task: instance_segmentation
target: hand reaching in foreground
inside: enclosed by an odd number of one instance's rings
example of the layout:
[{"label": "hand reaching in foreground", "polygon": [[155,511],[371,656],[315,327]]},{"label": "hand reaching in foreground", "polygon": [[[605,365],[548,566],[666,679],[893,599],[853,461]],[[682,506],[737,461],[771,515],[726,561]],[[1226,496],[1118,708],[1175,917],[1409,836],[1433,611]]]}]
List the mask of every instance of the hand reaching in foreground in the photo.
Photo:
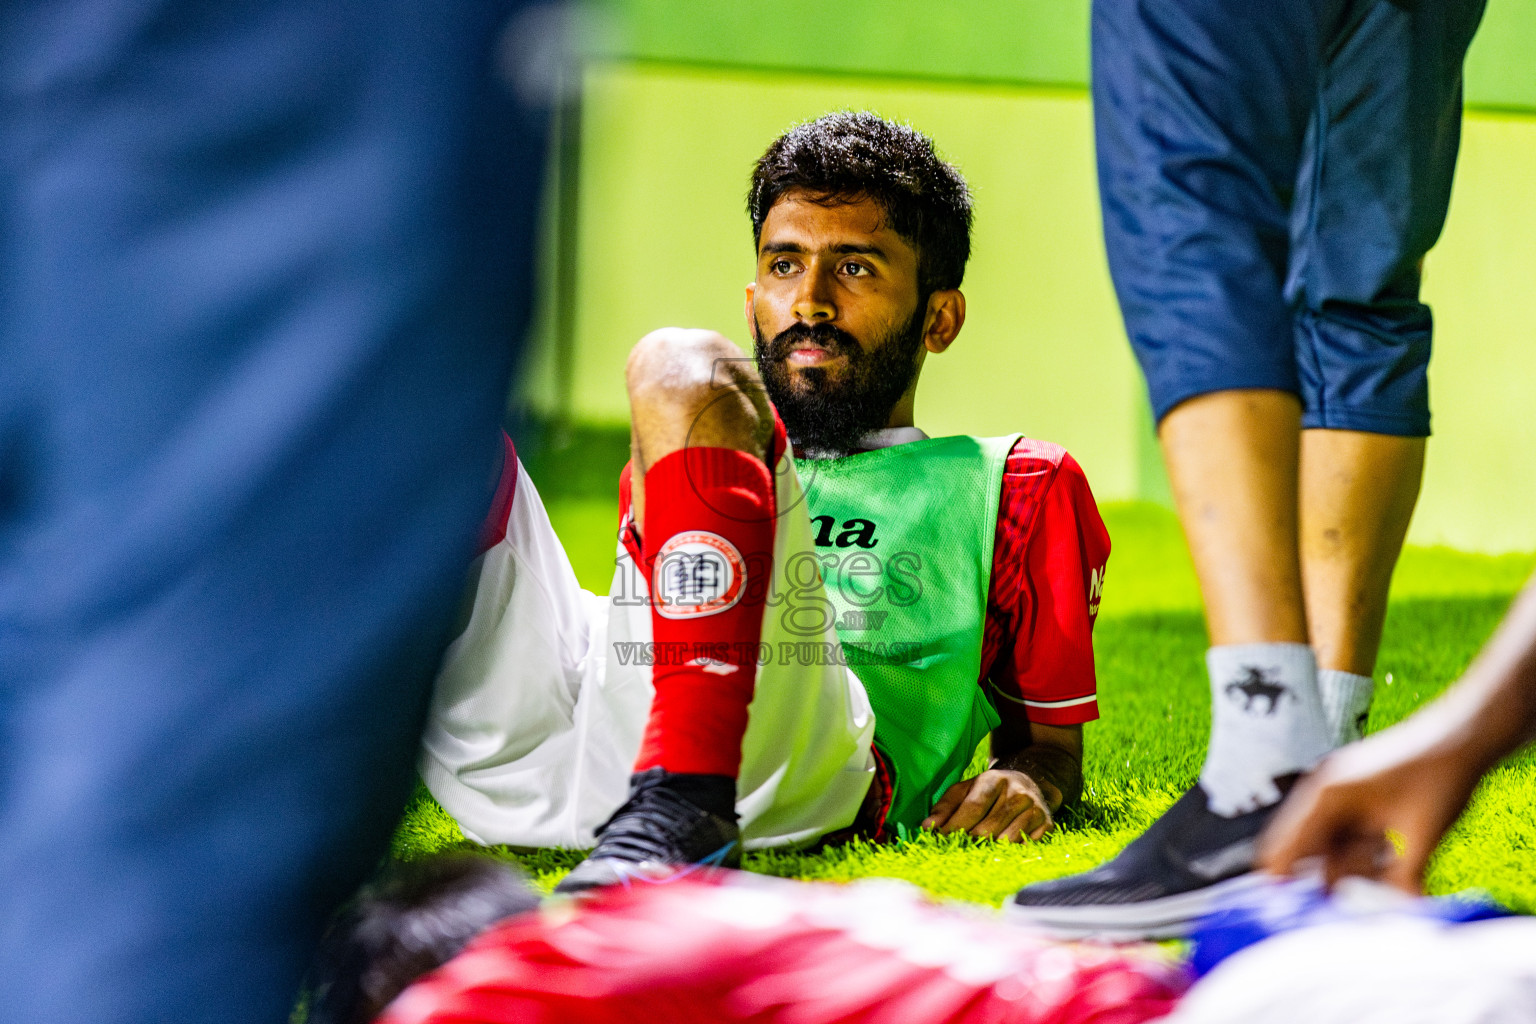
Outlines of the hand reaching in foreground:
[{"label": "hand reaching in foreground", "polygon": [[1039,839],[1055,826],[1048,801],[1039,784],[1026,773],[1005,769],[990,769],[973,778],[955,782],[941,797],[921,826],[943,833],[962,831],[977,837],[990,837],[1009,842]]},{"label": "hand reaching in foreground", "polygon": [[[1520,594],[1503,623],[1465,675],[1438,700],[1395,727],[1333,753],[1299,783],[1277,813],[1261,841],[1259,869],[1289,875],[1303,859],[1320,856],[1327,884],[1349,874],[1382,880],[1410,892],[1421,892],[1426,864],[1436,845],[1465,807],[1481,775],[1502,758],[1536,737],[1536,585],[1534,581]],[[1402,848],[1396,851],[1387,831],[1395,832]]]},{"label": "hand reaching in foreground", "polygon": [[1426,864],[1439,841],[1464,809],[1481,774],[1481,764],[1457,751],[1424,722],[1411,721],[1334,752],[1295,787],[1261,840],[1259,868],[1277,874],[1293,874],[1301,861],[1319,857],[1327,885],[1345,876],[1361,876],[1386,882],[1411,893],[1421,893]]}]

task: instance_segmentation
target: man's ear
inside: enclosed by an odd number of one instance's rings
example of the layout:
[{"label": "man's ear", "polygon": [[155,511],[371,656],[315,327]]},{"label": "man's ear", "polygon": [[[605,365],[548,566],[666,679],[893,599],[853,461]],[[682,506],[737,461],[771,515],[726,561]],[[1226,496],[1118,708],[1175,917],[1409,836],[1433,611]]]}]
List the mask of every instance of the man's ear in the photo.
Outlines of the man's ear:
[{"label": "man's ear", "polygon": [[753,321],[753,301],[755,293],[755,281],[746,284],[745,289],[745,295],[744,314],[749,333],[749,335],[752,331]]},{"label": "man's ear", "polygon": [[934,291],[929,297],[923,340],[924,346],[928,351],[936,354],[944,352],[955,340],[965,321],[966,305],[964,296],[957,288]]}]

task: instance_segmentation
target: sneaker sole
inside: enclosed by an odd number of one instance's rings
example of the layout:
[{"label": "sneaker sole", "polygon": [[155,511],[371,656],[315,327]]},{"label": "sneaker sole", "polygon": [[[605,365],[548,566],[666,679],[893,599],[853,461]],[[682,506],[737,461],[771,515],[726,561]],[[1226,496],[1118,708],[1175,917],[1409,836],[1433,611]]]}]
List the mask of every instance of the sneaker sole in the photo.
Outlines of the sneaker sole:
[{"label": "sneaker sole", "polygon": [[1265,885],[1264,877],[1249,872],[1200,889],[1136,903],[1050,906],[1025,906],[1011,902],[1005,905],[1004,918],[1011,923],[1030,927],[1051,937],[1067,939],[1095,939],[1114,942],[1175,939],[1186,937],[1192,926],[1217,903],[1229,895],[1245,892]]},{"label": "sneaker sole", "polygon": [[[634,883],[666,883],[702,870],[739,868],[739,842],[733,841],[698,861],[678,864],[665,864],[650,862],[635,863],[605,858],[600,861],[583,861],[554,887],[553,892],[562,895],[572,895],[593,890]],[[577,874],[583,865],[588,865],[588,874]]]}]

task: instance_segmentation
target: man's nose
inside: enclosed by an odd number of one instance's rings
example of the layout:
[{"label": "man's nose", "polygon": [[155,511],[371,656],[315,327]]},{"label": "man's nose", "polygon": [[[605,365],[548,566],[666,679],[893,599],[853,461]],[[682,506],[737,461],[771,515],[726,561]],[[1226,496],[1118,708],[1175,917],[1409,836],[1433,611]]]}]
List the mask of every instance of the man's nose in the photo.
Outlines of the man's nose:
[{"label": "man's nose", "polygon": [[792,310],[797,320],[809,323],[833,321],[838,316],[830,276],[813,266],[800,279]]}]

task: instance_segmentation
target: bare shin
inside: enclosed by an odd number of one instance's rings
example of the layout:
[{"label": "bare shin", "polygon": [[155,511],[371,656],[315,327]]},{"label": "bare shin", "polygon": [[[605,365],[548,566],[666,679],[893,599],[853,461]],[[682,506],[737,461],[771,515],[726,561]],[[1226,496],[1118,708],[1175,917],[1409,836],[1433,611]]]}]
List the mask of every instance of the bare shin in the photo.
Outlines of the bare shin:
[{"label": "bare shin", "polygon": [[1381,638],[1390,582],[1419,492],[1426,440],[1352,431],[1315,429],[1302,432],[1300,468],[1300,554],[1308,624],[1319,667],[1369,676],[1373,670]]},{"label": "bare shin", "polygon": [[1295,396],[1284,391],[1242,390],[1211,393],[1183,402],[1164,417],[1158,431],[1176,503],[1198,577],[1212,645],[1308,641],[1298,537],[1298,484],[1300,404]]}]

